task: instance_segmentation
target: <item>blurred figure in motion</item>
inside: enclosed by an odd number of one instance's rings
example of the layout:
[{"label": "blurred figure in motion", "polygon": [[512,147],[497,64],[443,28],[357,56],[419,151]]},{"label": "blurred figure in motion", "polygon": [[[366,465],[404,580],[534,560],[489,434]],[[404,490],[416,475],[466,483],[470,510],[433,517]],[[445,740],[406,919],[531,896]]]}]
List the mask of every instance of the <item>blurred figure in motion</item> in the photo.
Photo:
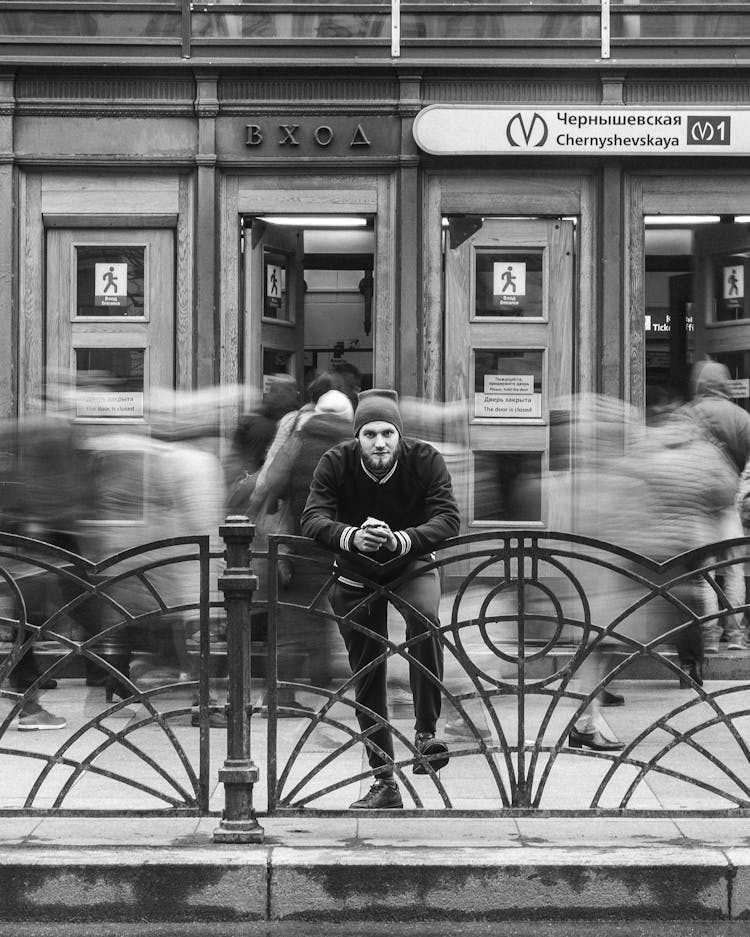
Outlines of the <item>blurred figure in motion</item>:
[{"label": "blurred figure in motion", "polygon": [[[335,390],[343,394],[348,399],[353,413],[356,403],[357,391],[359,387],[360,375],[358,369],[346,361],[333,371],[325,371],[319,374],[308,384],[305,394],[305,402],[299,410],[291,410],[282,416],[278,421],[273,439],[257,475],[256,484],[265,489],[268,474],[275,463],[276,457],[294,431],[301,428],[314,411],[321,397],[330,391]],[[253,502],[253,516],[257,515],[259,507],[265,495],[261,499],[255,498]]]},{"label": "blurred figure in motion", "polygon": [[[296,448],[300,438],[297,433],[313,413],[320,398],[329,391],[336,390],[351,400],[359,380],[359,371],[352,365],[345,363],[335,372],[325,371],[317,375],[306,388],[304,405],[300,408],[288,410],[276,422],[271,442],[266,445],[263,458],[257,468],[247,465],[247,476],[235,485],[229,497],[228,513],[247,514],[255,524],[254,548],[255,558],[254,568],[258,581],[252,617],[253,635],[264,640],[267,633],[267,613],[266,609],[268,566],[265,558],[269,534],[290,534],[294,532],[294,521],[290,513],[289,499],[278,495],[278,485],[273,476],[291,461],[290,451]],[[281,561],[279,572],[288,579],[289,565]],[[286,448],[284,456],[279,458]]]},{"label": "blurred figure in motion", "polygon": [[[341,390],[332,389],[318,395],[318,390],[331,382],[317,379],[311,388],[311,395],[315,400],[313,409],[305,408],[299,415],[296,426],[272,458],[270,453],[248,506],[250,520],[262,520],[270,505],[283,501],[288,512],[289,533],[301,536],[301,519],[315,468],[324,453],[342,441],[351,439],[354,412],[350,400]],[[333,651],[330,621],[309,612],[303,606],[310,604],[328,576],[328,570],[322,572],[319,564],[304,559],[310,548],[299,547],[294,558],[279,559],[279,575],[283,604],[279,608],[277,643],[279,679],[286,682],[308,679],[313,686],[329,687],[333,679],[332,668]],[[281,688],[277,701],[281,707],[308,708],[296,700],[291,689]],[[322,600],[315,607],[323,610],[328,607],[327,600]]]},{"label": "blurred figure in motion", "polygon": [[[80,552],[78,525],[90,506],[90,488],[83,469],[77,437],[71,420],[63,416],[51,414],[7,423],[0,430],[0,451],[2,455],[2,471],[0,475],[0,527],[3,531],[47,542],[76,554]],[[40,667],[32,645],[16,662],[8,677],[8,683],[14,691],[25,694],[24,704],[19,716],[18,729],[25,731],[65,728],[66,720],[49,712],[41,706],[39,690],[54,689],[57,681],[46,677],[32,690],[40,675]],[[17,583],[22,596],[28,622],[40,627],[55,610],[73,597],[63,580],[22,563],[19,558],[9,571],[19,576]],[[8,584],[3,582],[0,592],[0,614],[6,623],[13,624],[22,620],[23,611]],[[16,631],[16,642],[26,637]]]},{"label": "blurred figure in motion", "polygon": [[[726,366],[715,361],[708,360],[695,363],[691,377],[693,397],[684,410],[705,434],[720,450],[736,476],[735,490],[739,492],[739,479],[750,459],[750,415],[732,399],[730,392],[730,374]],[[744,613],[739,612],[710,619],[703,623],[704,649],[705,654],[718,654],[720,640],[725,636],[728,650],[744,650],[747,646]],[[724,567],[714,579],[720,579],[728,602],[733,606],[745,605],[745,580],[743,564],[735,563]],[[723,514],[719,540],[738,538],[745,535],[736,499]],[[704,614],[719,613],[719,602],[717,594],[708,581],[701,580],[700,593]],[[736,550],[726,558],[738,554]]]},{"label": "blurred figure in motion", "polygon": [[[635,412],[619,399],[596,394],[582,394],[559,402],[555,406],[556,412],[570,414],[572,425],[570,429],[572,445],[571,459],[564,468],[549,472],[550,503],[556,499],[571,505],[572,516],[571,529],[575,534],[618,542],[619,526],[617,513],[622,499],[627,497],[632,505],[636,495],[633,484],[624,472],[622,457],[625,436],[635,424]],[[599,690],[579,716],[569,741],[571,745],[599,750],[616,750],[622,747],[621,743],[607,735],[600,714],[600,705],[622,705],[625,699],[605,688]],[[590,601],[592,624],[603,626],[614,617],[612,594],[622,587],[621,583],[613,584],[596,568],[583,564],[575,569]],[[595,644],[579,666],[576,678],[582,692],[587,696],[599,687],[606,671],[608,659],[615,643],[606,639]],[[574,632],[573,639],[580,639],[582,635]]]},{"label": "blurred figure in motion", "polygon": [[299,407],[296,381],[289,375],[283,374],[271,377],[268,389],[263,395],[260,402],[240,417],[231,442],[231,450],[226,462],[226,478],[230,487],[228,505],[229,512],[243,513],[256,481],[281,422],[287,414],[293,420]]},{"label": "blurred figure in motion", "polygon": [[[404,436],[396,391],[373,389],[360,393],[354,420],[354,438],[326,451],[315,469],[301,524],[302,533],[336,551],[336,579],[329,598],[335,614],[375,633],[374,638],[343,620],[340,625],[353,675],[368,671],[356,681],[357,716],[361,732],[368,735],[367,756],[376,780],[367,794],[350,806],[359,809],[401,808],[402,798],[393,775],[393,737],[388,723],[387,668],[384,660],[370,667],[386,650],[388,601],[380,597],[369,602],[366,581],[376,579],[388,584],[408,573],[414,574],[396,589],[405,604],[397,610],[405,617],[410,663],[410,678],[415,714],[415,749],[436,771],[448,762],[448,747],[435,736],[441,711],[442,645],[425,624],[424,618],[437,628],[441,589],[436,569],[420,571],[426,564],[425,555],[440,542],[459,533],[459,513],[444,460],[432,445]],[[427,773],[426,763],[415,763],[414,773]],[[385,572],[362,557],[388,564]],[[412,660],[435,677],[434,683]],[[384,719],[382,726],[365,709]]]},{"label": "blurred figure in motion", "polygon": [[[722,454],[682,411],[676,410],[669,401],[649,402],[647,426],[640,432],[620,400],[595,397],[579,402],[578,415],[583,422],[583,436],[599,442],[593,453],[586,455],[586,464],[578,467],[575,482],[582,497],[576,502],[577,532],[607,540],[660,562],[716,541],[721,535],[724,513],[733,502],[736,488],[735,475]],[[607,625],[643,594],[643,589],[616,575],[595,570],[596,580],[589,583],[593,622]],[[626,616],[616,632],[647,644],[686,621],[684,612],[665,600],[651,600],[643,609]],[[623,747],[619,741],[608,738],[601,725],[598,700],[595,696],[579,717],[568,741],[572,747],[607,751]],[[701,684],[702,642],[700,627],[690,620],[673,638],[683,670],[695,682]],[[586,658],[578,674],[586,696],[604,677],[606,644]],[[698,582],[690,577],[672,593],[697,615],[700,603]],[[692,570],[673,566],[662,576],[646,573],[658,584]],[[618,453],[623,431],[627,434],[623,454]]]},{"label": "blurred figure in motion", "polygon": [[[148,542],[182,536],[215,535],[222,521],[225,498],[224,472],[217,456],[196,437],[178,421],[165,418],[153,422],[153,437],[131,433],[101,435],[88,442],[97,501],[96,525],[91,528],[88,550],[99,559]],[[135,576],[107,589],[107,593],[132,615],[149,615],[138,629],[127,623],[117,608],[100,601],[95,608],[98,628],[112,628],[95,647],[96,652],[118,671],[120,676],[128,679],[134,650],[145,650],[171,672],[164,682],[193,679],[195,668],[188,653],[186,628],[196,626],[200,586],[197,563],[166,564],[148,571],[147,578],[166,606],[193,605],[193,612],[164,613],[150,589]],[[157,559],[166,559],[181,548],[166,548],[119,563],[115,571],[119,573]],[[109,673],[105,683],[106,700],[129,697],[131,692],[126,683]],[[222,713],[211,713],[211,726],[226,726]],[[193,724],[198,724],[198,713],[193,714]]]}]

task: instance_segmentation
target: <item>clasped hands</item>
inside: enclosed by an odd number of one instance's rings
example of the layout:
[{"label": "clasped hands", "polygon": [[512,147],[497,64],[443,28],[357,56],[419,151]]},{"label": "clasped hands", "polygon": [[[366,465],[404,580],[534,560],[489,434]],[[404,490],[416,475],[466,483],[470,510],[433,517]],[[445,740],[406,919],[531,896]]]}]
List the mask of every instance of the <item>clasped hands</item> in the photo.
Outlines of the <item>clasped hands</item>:
[{"label": "clasped hands", "polygon": [[395,551],[397,547],[397,541],[389,525],[382,521],[369,516],[356,531],[353,538],[353,544],[359,552],[372,553],[385,546],[391,551]]}]

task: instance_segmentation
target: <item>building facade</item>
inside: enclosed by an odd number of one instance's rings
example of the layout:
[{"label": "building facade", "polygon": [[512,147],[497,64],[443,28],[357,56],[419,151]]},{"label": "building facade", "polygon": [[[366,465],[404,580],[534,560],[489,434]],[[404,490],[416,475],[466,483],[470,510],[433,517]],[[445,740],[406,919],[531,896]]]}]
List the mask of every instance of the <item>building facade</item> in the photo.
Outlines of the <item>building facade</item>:
[{"label": "building facade", "polygon": [[0,411],[4,418],[27,418],[75,386],[77,420],[97,426],[149,426],[150,401],[159,387],[186,390],[242,384],[261,390],[280,372],[304,382],[315,372],[348,361],[372,384],[397,388],[404,397],[453,405],[444,438],[469,450],[468,474],[460,495],[468,528],[511,524],[566,527],[570,511],[545,493],[514,503],[513,480],[521,471],[542,477],[569,460],[576,444],[569,417],[573,394],[593,392],[616,396],[643,413],[648,386],[683,390],[690,363],[708,354],[729,364],[740,406],[750,398],[750,310],[744,286],[750,246],[750,11],[745,3],[560,0],[542,3],[373,2],[364,4],[81,0],[72,4],[0,0]]}]

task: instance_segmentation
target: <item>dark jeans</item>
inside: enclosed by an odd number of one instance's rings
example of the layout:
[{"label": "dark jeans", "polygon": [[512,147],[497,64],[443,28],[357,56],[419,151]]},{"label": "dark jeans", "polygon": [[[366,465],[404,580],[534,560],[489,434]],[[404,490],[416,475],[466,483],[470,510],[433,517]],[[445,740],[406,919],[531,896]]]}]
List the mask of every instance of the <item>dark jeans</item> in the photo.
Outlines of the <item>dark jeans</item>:
[{"label": "dark jeans", "polygon": [[[441,682],[443,675],[443,648],[437,636],[428,636],[408,647],[410,684],[414,703],[416,731],[434,732],[441,710],[441,688],[413,663],[418,662]],[[392,773],[389,768],[382,770],[393,758],[393,745],[391,729],[388,725],[387,682],[387,666],[384,660],[356,680],[355,701],[381,717],[386,724],[374,730],[368,737],[386,756],[368,746],[368,763],[382,777]],[[355,612],[349,620],[370,629],[375,636],[366,635],[343,620],[338,627],[346,644],[352,673],[356,675],[385,652],[387,636],[387,600],[377,599]],[[430,570],[398,587],[397,594],[435,626],[439,626],[440,585],[437,570]],[[347,617],[365,598],[367,591],[336,582],[329,597],[336,616]],[[404,612],[407,641],[429,631],[427,624],[415,614]],[[369,714],[358,709],[357,718],[362,734],[377,723]]]}]

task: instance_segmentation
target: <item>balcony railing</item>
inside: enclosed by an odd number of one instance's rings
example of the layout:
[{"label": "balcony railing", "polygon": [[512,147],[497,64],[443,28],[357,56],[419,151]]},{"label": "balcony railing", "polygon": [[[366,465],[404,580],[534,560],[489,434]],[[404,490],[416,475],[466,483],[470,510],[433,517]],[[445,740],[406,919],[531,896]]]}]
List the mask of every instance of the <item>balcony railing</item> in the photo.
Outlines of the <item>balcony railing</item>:
[{"label": "balcony railing", "polygon": [[493,50],[504,59],[514,55],[528,59],[529,48],[539,49],[544,61],[627,59],[695,56],[698,48],[706,58],[732,58],[731,48],[750,49],[750,4],[725,0],[468,0],[459,4],[450,0],[374,0],[346,3],[336,0],[229,0],[195,2],[181,0],[0,0],[0,55],[4,60],[48,57],[59,60],[91,57],[200,60],[261,58],[278,61],[278,47],[292,48],[292,56],[415,60],[435,55],[435,49],[470,47],[480,56]]}]

